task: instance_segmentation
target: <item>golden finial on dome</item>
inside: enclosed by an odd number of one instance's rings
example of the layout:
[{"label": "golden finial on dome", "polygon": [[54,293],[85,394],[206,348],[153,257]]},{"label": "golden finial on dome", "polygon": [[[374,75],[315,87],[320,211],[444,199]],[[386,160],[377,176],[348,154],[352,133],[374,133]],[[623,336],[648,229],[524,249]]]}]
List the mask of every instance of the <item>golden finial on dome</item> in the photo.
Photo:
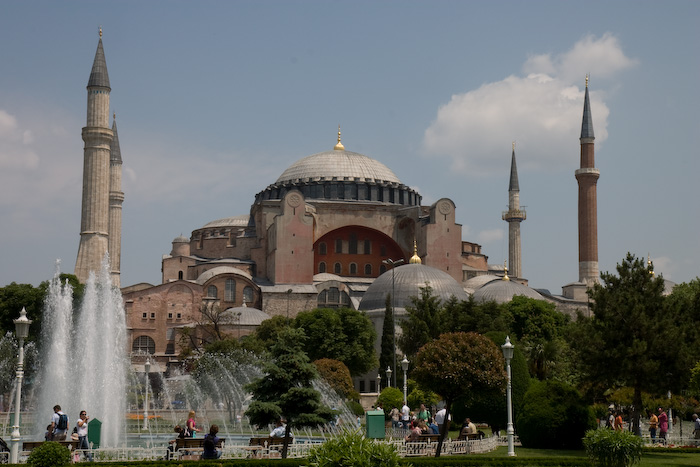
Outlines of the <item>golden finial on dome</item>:
[{"label": "golden finial on dome", "polygon": [[648,259],[647,263],[649,271],[649,275],[650,273],[653,277],[655,274],[653,268],[653,264],[650,258],[650,254],[648,252]]},{"label": "golden finial on dome", "polygon": [[341,134],[340,125],[338,125],[338,130],[337,143],[334,147],[334,150],[341,151],[346,150],[341,142]]},{"label": "golden finial on dome", "polygon": [[422,261],[420,257],[417,253],[417,246],[415,238],[414,240],[414,253],[412,257],[410,258],[409,263],[412,264],[422,264]]},{"label": "golden finial on dome", "polygon": [[100,25],[99,30],[99,37],[101,40],[102,36],[102,28]]},{"label": "golden finial on dome", "polygon": [[589,74],[586,74],[585,81],[585,87],[588,88],[589,76]]},{"label": "golden finial on dome", "polygon": [[504,270],[504,274],[503,279],[504,281],[508,281],[510,280],[507,273],[508,270],[507,265],[507,260],[504,260],[504,267],[503,265]]}]

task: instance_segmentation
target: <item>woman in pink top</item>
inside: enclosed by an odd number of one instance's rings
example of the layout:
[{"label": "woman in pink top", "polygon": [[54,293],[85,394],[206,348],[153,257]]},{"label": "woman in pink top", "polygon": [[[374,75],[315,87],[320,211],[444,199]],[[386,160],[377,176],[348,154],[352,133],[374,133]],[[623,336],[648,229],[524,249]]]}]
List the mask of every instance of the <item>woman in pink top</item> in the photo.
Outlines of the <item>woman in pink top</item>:
[{"label": "woman in pink top", "polygon": [[196,427],[195,415],[195,411],[191,410],[188,415],[188,419],[186,423],[187,430],[189,438],[190,437],[195,437],[196,432],[199,431]]}]

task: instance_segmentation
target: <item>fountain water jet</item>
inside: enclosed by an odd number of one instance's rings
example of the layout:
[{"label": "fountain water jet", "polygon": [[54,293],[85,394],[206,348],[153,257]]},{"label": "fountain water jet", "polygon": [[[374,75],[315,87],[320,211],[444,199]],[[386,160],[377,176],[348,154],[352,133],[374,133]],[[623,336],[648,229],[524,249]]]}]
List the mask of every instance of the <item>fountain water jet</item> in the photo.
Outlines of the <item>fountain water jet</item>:
[{"label": "fountain water jet", "polygon": [[80,310],[77,314],[73,313],[72,286],[60,283],[58,262],[54,277],[50,283],[45,306],[41,340],[42,344],[42,363],[39,399],[37,406],[37,424],[35,431],[38,437],[43,437],[44,428],[50,420],[54,405],[59,404],[68,415],[73,427],[80,410],[87,410],[89,417],[102,420],[101,446],[117,446],[124,443],[124,432],[126,402],[125,385],[128,360],[126,353],[126,328],[124,307],[119,289],[112,286],[108,256],[106,254],[97,276],[91,271]]}]

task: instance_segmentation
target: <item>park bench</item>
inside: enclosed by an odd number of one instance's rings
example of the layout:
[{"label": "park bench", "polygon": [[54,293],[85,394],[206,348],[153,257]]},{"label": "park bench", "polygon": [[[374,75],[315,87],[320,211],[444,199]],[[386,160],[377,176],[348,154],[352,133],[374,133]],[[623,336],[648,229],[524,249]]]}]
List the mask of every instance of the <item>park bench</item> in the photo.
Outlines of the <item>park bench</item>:
[{"label": "park bench", "polygon": [[458,441],[463,441],[465,440],[470,441],[483,439],[484,436],[483,433],[476,433],[464,434],[460,433],[458,437],[455,439]]},{"label": "park bench", "polygon": [[420,437],[420,441],[425,442],[437,443],[439,441],[440,435],[438,434],[421,434]]},{"label": "park bench", "polygon": [[[249,441],[249,445],[247,449],[250,453],[248,457],[252,458],[261,457],[270,457],[270,451],[281,452],[285,439],[282,437],[271,437],[252,437]],[[288,440],[288,445],[290,445],[294,442],[294,438],[290,437]]]},{"label": "park bench", "polygon": [[[203,445],[204,441],[204,437],[200,438],[177,438],[176,442],[175,451],[178,452],[178,456],[179,460],[200,460],[204,447]],[[222,449],[225,442],[225,438],[219,438],[219,442],[216,446],[217,449]]]}]

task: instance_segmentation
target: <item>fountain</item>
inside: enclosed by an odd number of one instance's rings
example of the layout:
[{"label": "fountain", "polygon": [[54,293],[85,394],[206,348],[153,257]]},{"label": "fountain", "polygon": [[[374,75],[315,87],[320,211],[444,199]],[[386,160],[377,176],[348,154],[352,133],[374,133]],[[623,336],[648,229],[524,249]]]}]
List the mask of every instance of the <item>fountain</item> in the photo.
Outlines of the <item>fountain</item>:
[{"label": "fountain", "polygon": [[73,311],[72,288],[67,283],[61,284],[59,278],[59,263],[57,262],[56,273],[50,283],[45,306],[41,338],[42,346],[38,402],[36,406],[36,419],[35,436],[40,440],[52,414],[54,405],[59,404],[68,415],[73,426],[80,410],[86,410],[89,416],[101,420],[101,446],[117,446],[123,443],[124,417],[126,405],[125,382],[129,362],[126,356],[126,333],[125,314],[120,290],[112,286],[108,257],[106,255],[97,276],[92,271],[87,282],[83,302],[77,315]]}]

